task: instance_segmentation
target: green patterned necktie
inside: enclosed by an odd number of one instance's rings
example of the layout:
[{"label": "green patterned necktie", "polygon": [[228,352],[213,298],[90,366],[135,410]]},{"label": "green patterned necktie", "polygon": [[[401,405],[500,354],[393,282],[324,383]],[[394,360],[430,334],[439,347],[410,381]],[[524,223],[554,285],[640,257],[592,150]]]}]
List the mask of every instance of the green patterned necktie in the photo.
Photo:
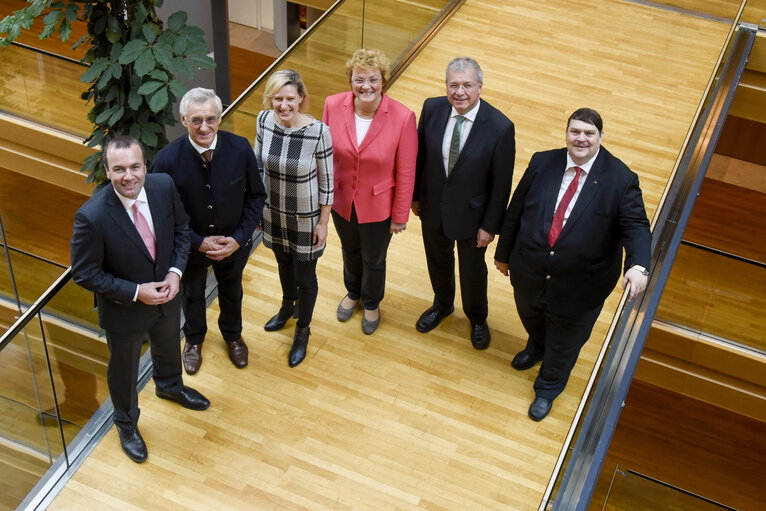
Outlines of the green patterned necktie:
[{"label": "green patterned necktie", "polygon": [[452,134],[448,158],[448,163],[447,176],[449,176],[458,158],[460,151],[460,142],[462,129],[462,125],[466,117],[458,114],[455,118],[455,125]]}]

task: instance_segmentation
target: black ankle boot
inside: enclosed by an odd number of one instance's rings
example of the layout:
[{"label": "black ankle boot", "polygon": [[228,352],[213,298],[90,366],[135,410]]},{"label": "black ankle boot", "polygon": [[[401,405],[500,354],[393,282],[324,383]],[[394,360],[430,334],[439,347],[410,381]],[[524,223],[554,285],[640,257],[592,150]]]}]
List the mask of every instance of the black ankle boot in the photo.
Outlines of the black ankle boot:
[{"label": "black ankle boot", "polygon": [[296,326],[293,343],[289,355],[289,366],[294,367],[300,364],[304,359],[306,355],[306,350],[310,333],[310,327],[300,327]]},{"label": "black ankle boot", "polygon": [[297,311],[295,300],[285,300],[283,299],[281,307],[277,314],[270,319],[263,328],[267,331],[276,331],[282,329],[291,317],[295,317],[294,315]]}]

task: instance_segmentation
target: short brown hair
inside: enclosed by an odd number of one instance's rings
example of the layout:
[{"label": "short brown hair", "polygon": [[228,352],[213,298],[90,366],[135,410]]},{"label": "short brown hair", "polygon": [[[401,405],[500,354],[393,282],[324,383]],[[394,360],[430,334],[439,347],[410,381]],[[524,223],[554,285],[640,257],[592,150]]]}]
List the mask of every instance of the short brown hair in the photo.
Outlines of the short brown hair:
[{"label": "short brown hair", "polygon": [[112,148],[117,149],[123,149],[128,148],[134,145],[138,146],[142,155],[142,161],[145,161],[145,152],[140,142],[131,136],[121,135],[110,140],[103,149],[102,154],[102,159],[104,166],[107,170],[109,169],[108,165],[107,156],[108,149]]},{"label": "short brown hair", "polygon": [[361,48],[353,52],[351,57],[346,63],[346,74],[350,82],[354,69],[359,68],[367,70],[372,70],[377,69],[380,71],[384,87],[387,84],[390,77],[390,64],[388,59],[382,51],[375,49],[367,49]]},{"label": "short brown hair", "polygon": [[599,113],[593,109],[589,108],[580,108],[571,114],[567,122],[567,128],[568,130],[572,120],[577,120],[594,125],[598,129],[599,133],[603,133],[603,121]]}]

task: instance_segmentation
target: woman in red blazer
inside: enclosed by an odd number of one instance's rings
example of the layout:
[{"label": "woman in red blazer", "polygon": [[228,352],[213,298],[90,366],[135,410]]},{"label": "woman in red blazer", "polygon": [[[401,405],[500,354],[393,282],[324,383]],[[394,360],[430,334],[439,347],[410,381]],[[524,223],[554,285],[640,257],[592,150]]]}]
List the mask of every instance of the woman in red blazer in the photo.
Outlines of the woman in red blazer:
[{"label": "woman in red blazer", "polygon": [[326,97],[322,121],[330,127],[333,144],[334,187],[333,221],[341,242],[344,266],[344,281],[347,293],[336,310],[339,321],[347,321],[353,314],[360,300],[363,304],[362,330],[367,334],[373,333],[380,322],[379,304],[384,295],[387,248],[392,234],[405,230],[413,195],[417,149],[417,132],[414,113],[402,104],[383,94],[389,78],[389,62],[381,51],[358,49],[345,66],[351,90]]}]

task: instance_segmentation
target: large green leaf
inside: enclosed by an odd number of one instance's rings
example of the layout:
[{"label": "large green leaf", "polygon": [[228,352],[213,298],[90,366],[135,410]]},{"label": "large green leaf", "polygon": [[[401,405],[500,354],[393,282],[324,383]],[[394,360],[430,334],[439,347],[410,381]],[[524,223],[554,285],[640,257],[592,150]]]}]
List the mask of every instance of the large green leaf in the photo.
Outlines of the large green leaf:
[{"label": "large green leaf", "polygon": [[163,82],[167,82],[169,78],[167,73],[164,71],[160,69],[154,69],[149,73],[149,77]]},{"label": "large green leaf", "polygon": [[147,81],[138,88],[138,94],[142,95],[146,95],[150,94],[154,92],[161,87],[165,85],[165,82],[156,81]]},{"label": "large green leaf", "polygon": [[157,134],[153,132],[148,130],[144,127],[141,132],[142,136],[141,139],[145,146],[152,147],[156,146],[158,139]]},{"label": "large green leaf", "polygon": [[170,62],[173,57],[172,49],[168,44],[158,43],[153,46],[152,51],[155,58],[158,63],[163,66],[168,66]]},{"label": "large green leaf", "polygon": [[104,73],[102,73],[95,87],[99,90],[105,89],[109,84],[112,78],[112,71],[110,66]]},{"label": "large green leaf", "polygon": [[135,62],[144,52],[148,52],[149,48],[146,42],[142,40],[132,40],[126,44],[120,56],[119,61],[123,65]]},{"label": "large green leaf", "polygon": [[152,112],[158,112],[166,107],[168,103],[168,91],[167,87],[162,87],[150,98],[149,103]]},{"label": "large green leaf", "polygon": [[175,32],[181,29],[186,23],[188,17],[186,12],[182,11],[178,11],[170,16],[168,19],[168,23],[167,25],[169,30]]},{"label": "large green leaf", "polygon": [[122,28],[118,20],[113,16],[109,14],[106,30],[106,35],[108,40],[112,43],[116,43],[121,39],[122,33]]},{"label": "large green leaf", "polygon": [[111,107],[107,108],[95,117],[95,124],[103,124],[114,114],[117,109],[117,105],[112,105]]},{"label": "large green leaf", "polygon": [[71,24],[67,19],[63,19],[59,26],[59,36],[62,42],[67,41],[72,32],[72,28]]},{"label": "large green leaf", "polygon": [[80,81],[86,83],[94,82],[109,65],[111,61],[102,58],[95,61],[81,76]]},{"label": "large green leaf", "polygon": [[182,97],[187,91],[186,87],[183,83],[175,79],[170,82],[169,86],[170,90],[174,95],[178,97]]},{"label": "large green leaf", "polygon": [[141,77],[147,74],[155,68],[156,62],[154,57],[151,51],[147,51],[140,56],[135,60],[134,70],[137,75]]},{"label": "large green leaf", "polygon": [[77,21],[77,17],[79,12],[79,6],[75,3],[69,3],[66,7],[64,14],[66,18],[70,23],[74,23]]},{"label": "large green leaf", "polygon": [[185,55],[190,45],[190,41],[188,37],[183,35],[176,38],[173,42],[173,50],[176,55]]},{"label": "large green leaf", "polygon": [[119,61],[119,59],[121,55],[123,50],[123,46],[122,43],[118,42],[111,46],[109,54],[110,54],[110,59],[114,62]]},{"label": "large green leaf", "polygon": [[49,12],[43,19],[43,23],[46,25],[52,25],[56,24],[63,15],[63,13],[60,9],[56,9]]},{"label": "large green leaf", "polygon": [[141,126],[139,123],[135,122],[130,126],[129,133],[129,135],[135,139],[140,141],[141,135]]},{"label": "large green leaf", "polygon": [[141,105],[143,101],[143,97],[138,93],[138,88],[131,88],[128,95],[128,105],[132,110],[137,111]]},{"label": "large green leaf", "polygon": [[152,44],[157,37],[158,31],[156,27],[149,23],[145,23],[142,27],[143,36],[147,43]]},{"label": "large green leaf", "polygon": [[208,69],[216,67],[215,61],[211,58],[205,55],[191,55],[187,57],[187,61],[201,69]]},{"label": "large green leaf", "polygon": [[124,107],[119,107],[115,113],[110,117],[108,121],[108,125],[113,126],[117,124],[117,123],[122,117],[124,113]]}]

